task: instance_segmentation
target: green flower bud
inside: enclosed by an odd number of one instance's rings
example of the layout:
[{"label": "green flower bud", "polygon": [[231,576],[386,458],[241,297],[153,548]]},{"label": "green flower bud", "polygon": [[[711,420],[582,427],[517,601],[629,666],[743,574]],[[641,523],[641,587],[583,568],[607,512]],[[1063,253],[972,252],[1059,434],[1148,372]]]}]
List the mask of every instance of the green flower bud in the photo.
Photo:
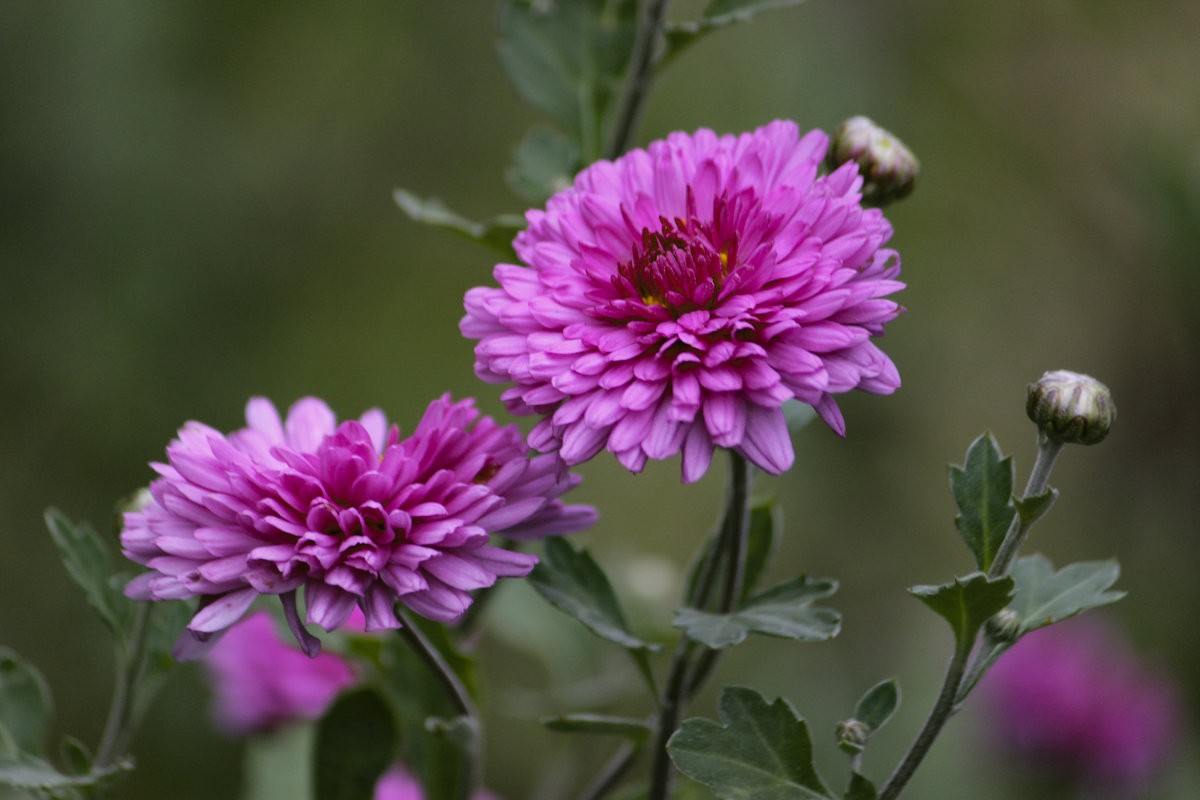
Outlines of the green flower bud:
[{"label": "green flower bud", "polygon": [[1008,643],[1016,640],[1021,631],[1021,622],[1019,616],[1012,609],[1003,609],[985,622],[985,633],[992,639],[998,642]]},{"label": "green flower bud", "polygon": [[865,203],[877,206],[882,206],[906,196],[911,193],[920,170],[919,162],[910,150],[897,138],[865,117],[857,116],[844,121],[833,134],[827,160],[830,170],[835,169],[849,161],[856,162],[864,179],[863,194]]},{"label": "green flower bud", "polygon": [[1098,443],[1105,438],[1116,416],[1116,408],[1109,389],[1102,383],[1089,376],[1062,370],[1045,373],[1039,380],[1028,387],[1026,408],[1028,415],[1050,441],[1064,444],[1071,443],[1090,445]]},{"label": "green flower bud", "polygon": [[848,719],[838,723],[836,729],[839,747],[844,751],[851,754],[856,754],[862,752],[870,736],[870,728],[864,723],[856,719]]}]

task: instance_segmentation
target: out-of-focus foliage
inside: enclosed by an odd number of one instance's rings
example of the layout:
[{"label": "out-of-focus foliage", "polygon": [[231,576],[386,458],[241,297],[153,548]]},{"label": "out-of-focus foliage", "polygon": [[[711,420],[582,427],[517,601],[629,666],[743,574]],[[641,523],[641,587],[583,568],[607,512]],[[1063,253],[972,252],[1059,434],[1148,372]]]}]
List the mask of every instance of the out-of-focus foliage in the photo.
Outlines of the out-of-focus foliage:
[{"label": "out-of-focus foliage", "polygon": [[[66,730],[89,744],[98,740],[112,681],[107,632],[70,583],[40,516],[53,503],[72,519],[108,520],[115,500],[148,481],[172,434],[188,418],[231,430],[252,393],[284,403],[315,392],[346,416],[376,405],[408,425],[442,391],[478,396],[489,413],[502,413],[496,389],[473,378],[471,346],[456,331],[464,290],[485,280],[498,257],[486,249],[409,221],[392,202],[395,187],[442,200],[470,221],[523,212],[527,202],[505,188],[505,173],[526,130],[547,117],[520,102],[495,57],[496,5],[475,0],[453,15],[438,3],[398,0],[349,13],[335,4],[6,3],[0,11],[0,377],[0,510],[5,521],[0,640],[40,668],[56,694],[52,742]],[[760,485],[786,512],[777,564],[763,586],[806,572],[837,575],[843,631],[835,641],[804,646],[756,636],[722,660],[712,686],[736,681],[791,700],[810,723],[818,762],[838,763],[832,726],[881,675],[901,675],[907,700],[866,754],[877,776],[919,727],[950,647],[944,626],[903,590],[975,568],[957,538],[943,470],[986,427],[1016,456],[1019,484],[1034,455],[1034,432],[1023,411],[1024,386],[1048,368],[1095,374],[1111,387],[1122,415],[1102,446],[1063,454],[1052,481],[1062,495],[1029,544],[1056,563],[1117,557],[1128,597],[1112,609],[1142,649],[1180,679],[1192,719],[1200,694],[1200,629],[1190,622],[1200,602],[1193,566],[1200,558],[1200,420],[1192,409],[1200,384],[1195,238],[1200,10],[1186,0],[1014,2],[994,6],[933,0],[817,1],[713,31],[672,59],[651,97],[639,143],[678,129],[747,130],[780,116],[827,130],[862,112],[905,139],[923,163],[921,186],[888,213],[904,263],[906,313],[883,342],[905,380],[896,397],[846,397],[847,439],[810,424],[796,435],[797,467]],[[638,713],[643,689],[627,656],[535,599],[527,586],[507,586],[488,608],[477,655],[491,711],[487,782],[500,796],[540,799],[567,796],[607,755],[594,738],[545,731],[540,717],[583,708],[614,715]],[[606,459],[586,465],[579,496],[604,514],[582,543],[610,573],[638,639],[663,640],[685,566],[720,506],[721,474],[684,488],[676,464],[655,464],[633,477]],[[209,730],[198,673],[184,667],[166,685],[134,747],[140,765],[121,790],[127,799],[235,797],[237,746]],[[969,701],[907,791],[930,800],[955,797],[965,774],[985,768],[971,758],[979,719]],[[1193,796],[1195,744],[1164,782],[1164,797]],[[553,183],[563,164],[538,151],[532,191]],[[1007,797],[1004,773],[989,773],[978,799]],[[673,19],[694,19],[707,4],[678,2]],[[716,696],[707,695],[691,713],[714,718]]]}]

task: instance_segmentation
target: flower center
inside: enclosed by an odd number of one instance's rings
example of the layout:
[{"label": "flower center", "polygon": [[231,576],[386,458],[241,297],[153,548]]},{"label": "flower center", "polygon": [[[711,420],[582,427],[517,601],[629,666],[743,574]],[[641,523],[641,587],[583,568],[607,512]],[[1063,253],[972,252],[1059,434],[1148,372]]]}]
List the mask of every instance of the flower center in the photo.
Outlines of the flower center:
[{"label": "flower center", "polygon": [[737,261],[737,236],[718,237],[713,223],[698,222],[694,215],[686,219],[660,217],[661,227],[658,231],[643,228],[641,245],[634,248],[634,258],[618,265],[616,283],[627,290],[631,287],[647,306],[663,306],[676,314],[712,307],[724,281]]}]

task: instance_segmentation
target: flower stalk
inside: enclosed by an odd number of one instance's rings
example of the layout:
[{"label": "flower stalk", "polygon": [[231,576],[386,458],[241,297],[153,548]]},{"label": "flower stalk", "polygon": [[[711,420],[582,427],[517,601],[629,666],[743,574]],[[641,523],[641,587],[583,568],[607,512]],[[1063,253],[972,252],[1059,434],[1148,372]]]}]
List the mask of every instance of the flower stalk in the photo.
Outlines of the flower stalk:
[{"label": "flower stalk", "polygon": [[625,153],[629,148],[638,124],[658,60],[656,52],[668,5],[670,0],[650,0],[643,5],[626,85],[613,127],[611,137],[605,150],[605,158],[612,160]]}]

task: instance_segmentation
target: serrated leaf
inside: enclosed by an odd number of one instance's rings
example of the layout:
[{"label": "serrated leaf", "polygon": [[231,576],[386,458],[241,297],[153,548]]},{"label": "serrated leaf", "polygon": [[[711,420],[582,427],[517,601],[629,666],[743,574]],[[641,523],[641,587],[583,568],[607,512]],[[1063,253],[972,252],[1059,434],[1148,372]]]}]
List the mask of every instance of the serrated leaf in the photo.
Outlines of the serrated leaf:
[{"label": "serrated leaf", "polygon": [[576,0],[547,3],[528,0],[502,0],[499,11],[497,53],[504,70],[523,99],[551,115],[579,143],[584,162],[594,161],[600,154],[608,116],[619,98],[637,33],[637,0]]},{"label": "serrated leaf", "polygon": [[533,588],[556,608],[576,618],[595,634],[628,649],[653,649],[652,645],[642,641],[632,635],[609,579],[586,550],[576,549],[563,538],[545,539],[545,555],[528,577]]},{"label": "serrated leaf", "polygon": [[875,732],[889,720],[899,704],[900,694],[897,678],[892,678],[880,682],[867,691],[858,702],[853,717],[867,726],[871,732]]},{"label": "serrated leaf", "polygon": [[622,737],[639,744],[644,743],[653,734],[653,729],[643,720],[592,714],[570,714],[543,718],[541,721],[544,726],[553,731],[571,733],[581,733]]},{"label": "serrated leaf", "polygon": [[847,790],[844,796],[844,800],[876,800],[877,796],[877,791],[873,783],[864,776],[857,772],[852,772],[851,779]]},{"label": "serrated leaf", "polygon": [[714,0],[707,7],[699,20],[667,24],[664,29],[665,45],[664,54],[660,64],[664,64],[703,37],[719,28],[740,22],[748,22],[755,16],[763,12],[800,4],[803,0]]},{"label": "serrated leaf", "polygon": [[570,185],[580,166],[580,153],[578,145],[558,132],[543,126],[534,126],[524,137],[514,153],[514,163],[506,172],[507,182],[514,192],[536,204],[543,204],[547,198]]},{"label": "serrated leaf", "polygon": [[719,702],[719,712],[723,725],[708,719],[688,719],[666,744],[670,757],[681,772],[711,789],[723,800],[818,800],[832,796],[812,764],[812,744],[806,724],[784,698],[778,698],[769,705],[760,693],[744,687],[728,687],[722,692]]},{"label": "serrated leaf", "polygon": [[1048,511],[1057,498],[1059,493],[1056,489],[1050,488],[1040,494],[1024,498],[1013,497],[1013,501],[1021,520],[1022,525],[1027,527],[1035,522]]},{"label": "serrated leaf", "polygon": [[111,631],[123,642],[127,634],[136,602],[127,598],[113,583],[113,564],[109,549],[94,529],[85,523],[74,524],[56,508],[50,508],[45,513],[44,518],[51,536],[73,581],[82,588],[88,603],[94,608]]},{"label": "serrated leaf", "polygon": [[776,586],[750,599],[737,611],[727,614],[718,614],[687,608],[677,611],[674,625],[684,629],[690,638],[717,650],[740,643],[752,632],[790,639],[812,641],[829,639],[836,635],[840,627],[840,615],[831,609],[810,607],[812,602],[832,595],[837,589],[837,582],[826,579],[809,582],[806,576]]},{"label": "serrated leaf", "polygon": [[956,647],[960,650],[971,647],[980,628],[988,618],[1007,606],[1012,599],[1013,581],[1012,577],[990,578],[982,572],[974,572],[962,578],[957,578],[951,583],[938,586],[915,586],[908,590],[950,623],[956,639]]},{"label": "serrated leaf", "polygon": [[46,732],[52,708],[52,702],[48,685],[38,670],[7,647],[0,647],[0,722],[5,728],[12,746],[29,755],[43,755]]},{"label": "serrated leaf", "polygon": [[1010,572],[1014,580],[1016,592],[1011,608],[1020,617],[1022,634],[1068,618],[1091,608],[1112,603],[1124,597],[1124,591],[1106,591],[1119,579],[1120,566],[1116,560],[1074,563],[1055,573],[1052,563],[1039,553],[1017,559]]},{"label": "serrated leaf", "polygon": [[382,697],[372,689],[357,689],[340,696],[317,723],[313,764],[315,771],[314,782],[317,796],[325,800],[373,800],[375,783],[396,757],[396,731],[391,712]]},{"label": "serrated leaf", "polygon": [[975,440],[968,450],[962,467],[950,465],[949,470],[951,489],[959,512],[954,521],[960,534],[975,556],[978,568],[987,572],[1017,511],[1011,501],[1013,478],[1013,467],[1011,457],[1003,457],[995,440],[990,433],[985,433]]},{"label": "serrated leaf", "polygon": [[512,242],[516,235],[527,226],[525,218],[515,215],[501,215],[479,222],[474,222],[454,212],[438,198],[422,198],[402,188],[397,188],[394,192],[395,202],[413,221],[444,229],[496,251],[510,260],[516,260],[516,255]]}]

